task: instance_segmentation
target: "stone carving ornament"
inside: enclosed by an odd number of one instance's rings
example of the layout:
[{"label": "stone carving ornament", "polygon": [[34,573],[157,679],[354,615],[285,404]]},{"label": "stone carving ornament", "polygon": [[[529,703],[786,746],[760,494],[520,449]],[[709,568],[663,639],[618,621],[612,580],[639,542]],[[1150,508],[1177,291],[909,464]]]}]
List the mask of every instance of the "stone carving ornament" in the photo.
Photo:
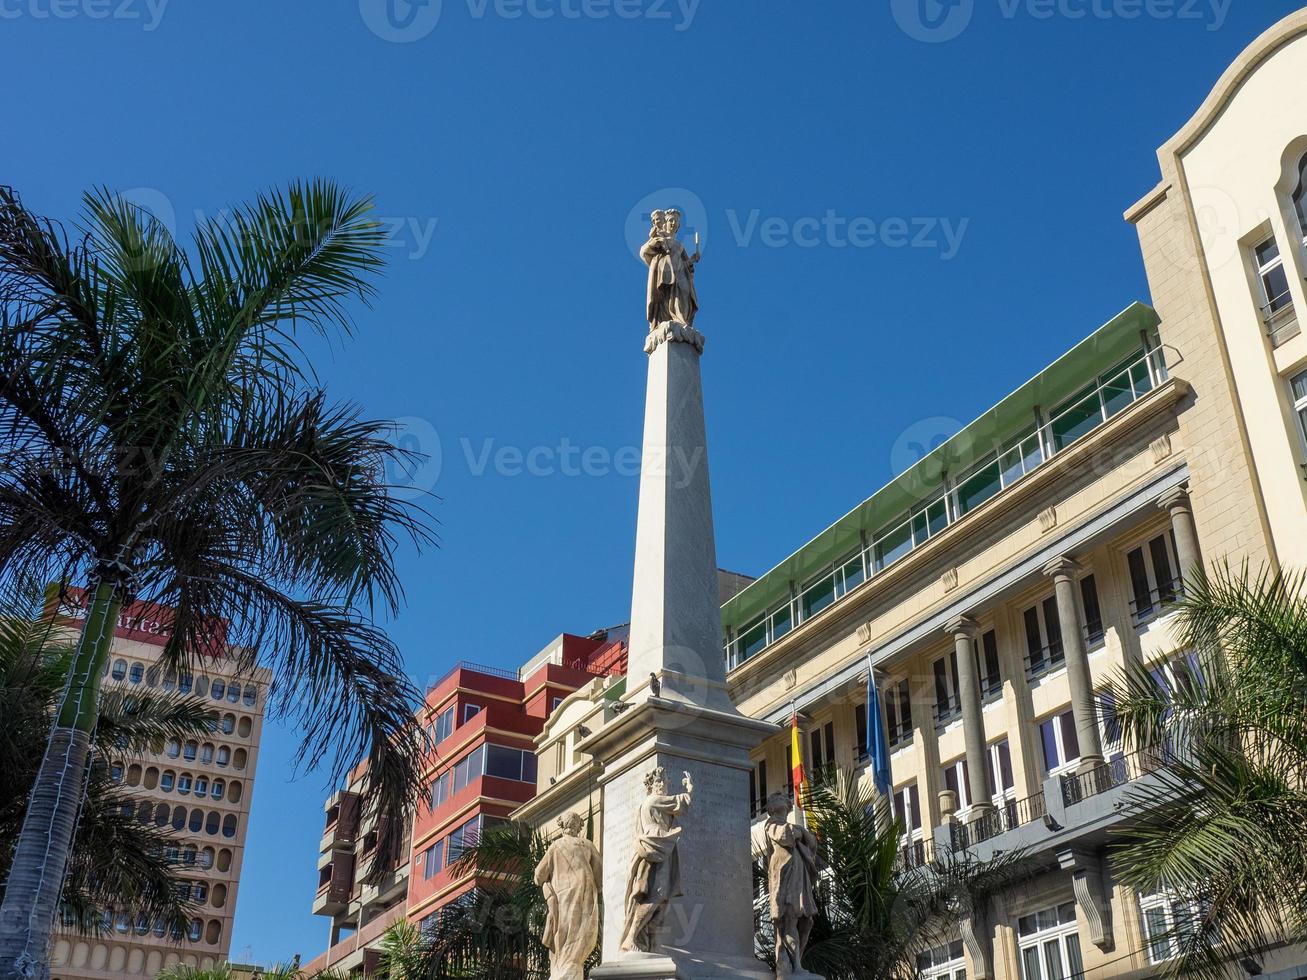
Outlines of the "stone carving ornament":
[{"label": "stone carving ornament", "polygon": [[535,870],[534,881],[543,887],[548,912],[542,941],[550,953],[550,980],[583,980],[585,963],[597,943],[599,918],[599,894],[602,878],[602,864],[600,854],[592,842],[581,837],[583,822],[579,813],[569,813],[560,819],[561,834],[549,847]]},{"label": "stone carving ornament", "polygon": [[807,829],[789,822],[790,803],[784,794],[774,793],[768,797],[766,805],[765,844],[764,859],[768,877],[769,913],[775,931],[776,978],[813,977],[802,967],[802,958],[817,911],[814,889],[822,862],[815,836]]},{"label": "stone carving ornament", "polygon": [[671,900],[682,895],[678,847],[682,828],[676,825],[676,817],[690,808],[693,788],[689,772],[683,772],[684,793],[668,795],[667,773],[663,767],[657,767],[646,776],[644,781],[647,795],[637,811],[635,849],[629,873],[625,901],[625,922],[620,948],[625,952],[651,952]]}]

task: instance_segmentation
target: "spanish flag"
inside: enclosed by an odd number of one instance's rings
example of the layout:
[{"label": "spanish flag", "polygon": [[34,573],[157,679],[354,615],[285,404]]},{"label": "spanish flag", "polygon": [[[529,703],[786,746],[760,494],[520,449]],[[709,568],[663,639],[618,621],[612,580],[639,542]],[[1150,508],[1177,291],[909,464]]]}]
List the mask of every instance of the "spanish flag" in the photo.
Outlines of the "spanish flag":
[{"label": "spanish flag", "polygon": [[804,769],[803,763],[802,744],[797,711],[793,711],[791,727],[791,763],[792,767],[791,780],[794,793],[794,803],[797,815],[801,822],[806,822],[805,804],[809,794],[809,788]]}]

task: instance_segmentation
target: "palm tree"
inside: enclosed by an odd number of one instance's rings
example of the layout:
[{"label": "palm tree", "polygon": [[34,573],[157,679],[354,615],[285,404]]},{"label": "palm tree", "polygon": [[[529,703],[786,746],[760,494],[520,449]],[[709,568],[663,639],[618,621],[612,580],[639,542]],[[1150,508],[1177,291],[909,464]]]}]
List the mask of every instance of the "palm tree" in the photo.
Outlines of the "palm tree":
[{"label": "palm tree", "polygon": [[[110,759],[128,759],[168,739],[180,740],[209,731],[208,713],[200,700],[145,691],[128,697],[117,690],[102,697],[92,747],[92,757],[83,811],[77,826],[59,910],[66,923],[90,932],[114,909],[127,910],[179,933],[185,926],[192,908],[178,890],[186,882],[166,858],[165,850],[173,836],[140,819],[139,802],[119,790],[109,768]],[[0,715],[6,720],[0,743],[0,877],[7,873],[55,709],[66,680],[73,653],[49,619],[39,620],[33,603],[26,601],[9,606],[12,615],[0,620]]]},{"label": "palm tree", "polygon": [[[1015,851],[984,863],[964,855],[947,855],[923,864],[904,865],[901,859],[902,826],[895,820],[888,802],[847,770],[815,781],[809,792],[808,811],[827,865],[818,887],[818,912],[804,957],[804,967],[831,980],[916,980],[916,954],[957,938],[962,918],[973,911],[984,913],[992,897],[1027,878],[1023,854]],[[770,961],[774,944],[764,896],[759,905],[758,950]]]},{"label": "palm tree", "polygon": [[238,671],[261,659],[275,670],[274,709],[302,729],[301,764],[328,766],[335,780],[367,753],[372,797],[382,812],[404,814],[418,794],[421,748],[411,730],[417,692],[402,674],[401,657],[371,616],[396,612],[402,597],[393,558],[402,539],[425,544],[432,536],[422,510],[398,499],[385,482],[385,466],[400,457],[383,424],[362,419],[354,407],[332,404],[306,367],[300,340],[304,333],[331,336],[351,329],[350,305],[368,300],[384,241],[367,201],[319,180],[262,195],[224,220],[200,221],[187,251],[159,221],[104,190],[86,196],[83,234],[76,238],[27,210],[13,190],[0,188],[0,581],[58,581],[86,587],[89,609],[9,871],[0,921],[19,925],[0,932],[0,979],[43,973],[51,925],[68,862],[99,700],[100,676],[120,607],[133,596],[176,610],[163,658],[174,669],[215,649],[215,633],[225,627]]},{"label": "palm tree", "polygon": [[469,978],[473,980],[535,980],[549,975],[549,955],[541,940],[548,906],[542,889],[532,877],[549,844],[541,834],[520,823],[506,823],[484,829],[477,839],[468,844],[452,866],[455,876],[477,875],[477,887],[441,910],[436,923],[425,936],[426,962],[422,976],[434,978]]},{"label": "palm tree", "polygon": [[417,926],[404,919],[392,925],[383,935],[380,944],[381,966],[388,980],[424,980],[430,968],[431,941]]},{"label": "palm tree", "polygon": [[1168,892],[1180,913],[1170,931],[1154,938],[1159,953],[1176,952],[1165,971],[1172,976],[1225,977],[1233,958],[1254,962],[1276,944],[1307,942],[1307,851],[1301,846],[1307,821],[1307,604],[1303,576],[1220,568],[1210,575],[1197,571],[1188,578],[1179,610],[1179,638],[1187,655],[1178,659],[1169,676],[1142,668],[1127,673],[1116,686],[1117,713],[1127,742],[1147,757],[1152,773],[1133,790],[1129,801],[1132,822],[1116,841],[1116,865],[1122,880],[1142,894]]}]

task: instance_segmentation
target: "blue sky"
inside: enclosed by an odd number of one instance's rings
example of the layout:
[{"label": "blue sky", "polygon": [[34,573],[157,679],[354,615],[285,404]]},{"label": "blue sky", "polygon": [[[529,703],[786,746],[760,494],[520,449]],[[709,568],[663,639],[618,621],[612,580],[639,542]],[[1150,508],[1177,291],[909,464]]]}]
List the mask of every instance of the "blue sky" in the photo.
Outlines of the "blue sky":
[{"label": "blue sky", "polygon": [[[709,338],[704,370],[720,564],[758,574],[1121,309],[1147,292],[1134,234],[1120,213],[1157,182],[1155,148],[1181,125],[1241,48],[1298,4],[1287,0],[839,0],[445,0],[411,8],[404,0],[0,0],[0,54],[15,84],[6,101],[4,179],[51,216],[74,216],[81,190],[101,183],[129,193],[180,227],[291,176],[328,175],[374,195],[393,232],[388,273],[354,340],[315,350],[315,365],[332,391],[378,417],[404,419],[408,439],[434,457],[421,478],[440,494],[441,549],[402,559],[410,606],[393,627],[412,673],[425,681],[457,659],[516,666],[554,637],[627,619],[637,486],[624,462],[641,437],[644,270],[628,247],[650,206],[681,205],[705,237],[698,325]],[[310,914],[324,785],[317,775],[288,782],[295,732],[272,726],[264,738],[232,958],[264,962],[322,951],[328,924]]]}]

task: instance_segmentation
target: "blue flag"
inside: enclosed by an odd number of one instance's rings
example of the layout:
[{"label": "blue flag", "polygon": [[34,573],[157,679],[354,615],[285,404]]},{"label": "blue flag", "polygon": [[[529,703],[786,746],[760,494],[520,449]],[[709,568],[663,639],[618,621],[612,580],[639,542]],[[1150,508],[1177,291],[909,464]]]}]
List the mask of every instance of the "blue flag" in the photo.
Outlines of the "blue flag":
[{"label": "blue flag", "polygon": [[881,705],[876,686],[874,672],[868,659],[869,675],[867,685],[866,742],[871,762],[872,773],[875,787],[886,799],[891,795],[892,781],[888,745],[883,722]]}]

